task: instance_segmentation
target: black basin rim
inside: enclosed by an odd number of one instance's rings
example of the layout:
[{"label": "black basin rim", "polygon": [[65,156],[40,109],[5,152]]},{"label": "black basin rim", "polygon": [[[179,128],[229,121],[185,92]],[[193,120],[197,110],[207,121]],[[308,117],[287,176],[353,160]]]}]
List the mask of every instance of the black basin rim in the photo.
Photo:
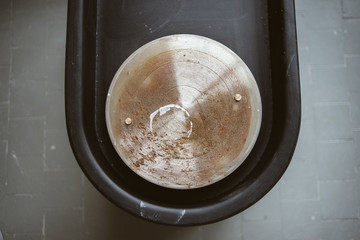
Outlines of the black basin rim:
[{"label": "black basin rim", "polygon": [[[86,136],[84,128],[77,126],[82,126],[82,119],[78,117],[82,107],[81,99],[73,102],[74,94],[81,90],[81,83],[73,84],[70,85],[70,81],[77,77],[81,77],[81,60],[78,56],[74,55],[76,48],[81,47],[82,31],[76,31],[70,26],[75,21],[82,21],[75,18],[82,14],[80,12],[68,19],[68,29],[67,38],[76,38],[75,45],[67,45],[66,66],[66,84],[65,88],[66,102],[66,118],[68,133],[71,145],[76,158],[79,164],[86,175],[99,191],[103,193],[108,199],[128,212],[154,222],[164,224],[173,225],[190,226],[215,222],[229,217],[240,212],[253,204],[266,194],[279,180],[289,164],[296,145],[298,135],[300,126],[300,106],[298,102],[300,98],[300,93],[298,72],[297,49],[292,47],[296,42],[296,35],[284,35],[284,50],[288,60],[286,75],[286,81],[293,81],[294,83],[287,85],[286,90],[290,93],[283,100],[287,102],[285,112],[285,127],[284,125],[281,141],[277,144],[277,148],[273,155],[273,161],[283,163],[278,165],[272,164],[265,168],[254,182],[241,192],[233,195],[222,202],[197,208],[171,208],[146,202],[131,195],[116,185],[105,173],[97,162],[89,144],[84,148],[78,147],[83,145],[82,143],[87,142]],[[69,1],[69,13],[74,13],[75,8],[81,11],[82,1]],[[293,3],[291,4],[287,3],[283,3],[283,7],[291,7]],[[159,214],[155,215],[145,210],[150,209]],[[293,8],[288,10],[294,19]],[[67,106],[72,105],[71,109]]]}]

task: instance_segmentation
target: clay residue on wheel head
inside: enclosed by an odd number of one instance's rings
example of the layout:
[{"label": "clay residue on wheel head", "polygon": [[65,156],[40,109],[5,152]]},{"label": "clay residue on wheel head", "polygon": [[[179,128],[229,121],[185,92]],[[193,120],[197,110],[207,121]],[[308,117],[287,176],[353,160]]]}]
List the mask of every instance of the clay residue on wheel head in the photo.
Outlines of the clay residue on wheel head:
[{"label": "clay residue on wheel head", "polygon": [[[126,73],[121,75],[122,86],[112,93],[112,110],[109,114],[108,122],[113,142],[115,147],[122,159],[131,169],[144,178],[162,186],[174,188],[195,188],[205,186],[221,179],[233,171],[244,159],[244,147],[249,135],[253,112],[251,99],[249,93],[247,76],[239,76],[234,70],[233,66],[229,66],[220,60],[204,52],[191,49],[177,49],[163,52],[147,58],[139,64],[126,68]],[[127,124],[124,119],[131,119],[131,123]]]}]

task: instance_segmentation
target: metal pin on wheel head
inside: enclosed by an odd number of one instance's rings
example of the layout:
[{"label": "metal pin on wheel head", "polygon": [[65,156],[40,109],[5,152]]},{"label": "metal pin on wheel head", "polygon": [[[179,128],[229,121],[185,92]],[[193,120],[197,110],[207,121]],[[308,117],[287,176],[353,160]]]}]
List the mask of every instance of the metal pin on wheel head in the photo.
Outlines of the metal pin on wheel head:
[{"label": "metal pin on wheel head", "polygon": [[128,125],[130,125],[132,123],[132,119],[130,118],[126,118],[125,120],[125,124]]},{"label": "metal pin on wheel head", "polygon": [[235,100],[235,101],[239,102],[241,100],[242,96],[239,94],[235,94],[234,98]]}]

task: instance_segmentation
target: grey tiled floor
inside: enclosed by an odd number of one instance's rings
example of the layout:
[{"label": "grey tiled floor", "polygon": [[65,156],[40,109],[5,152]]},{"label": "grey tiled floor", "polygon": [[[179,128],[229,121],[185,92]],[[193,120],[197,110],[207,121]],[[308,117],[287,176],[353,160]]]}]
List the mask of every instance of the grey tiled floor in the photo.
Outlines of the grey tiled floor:
[{"label": "grey tiled floor", "polygon": [[64,109],[64,59],[67,0],[0,0],[0,229],[5,239],[51,239],[211,239],[229,239],[254,240],[269,239],[300,240],[324,239],[329,240],[360,240],[360,40],[360,0],[296,0],[303,110],[301,131],[298,145],[290,167],[277,185],[259,202],[244,212],[224,221],[205,226],[186,228],[167,227],[146,222],[121,211],[100,195],[82,174],[70,150],[65,128]]}]

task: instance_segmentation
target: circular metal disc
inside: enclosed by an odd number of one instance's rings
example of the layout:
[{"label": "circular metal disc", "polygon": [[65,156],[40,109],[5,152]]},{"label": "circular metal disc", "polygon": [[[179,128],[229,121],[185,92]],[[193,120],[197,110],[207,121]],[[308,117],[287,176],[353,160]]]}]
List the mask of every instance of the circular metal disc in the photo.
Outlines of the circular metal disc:
[{"label": "circular metal disc", "polygon": [[138,175],[151,182],[164,187],[179,189],[188,189],[202,187],[221,180],[241,165],[253,147],[259,131],[261,120],[261,103],[259,91],[255,79],[246,65],[234,52],[216,41],[196,35],[173,35],[157,39],[143,46],[136,51],[122,64],[114,77],[109,90],[106,105],[106,123],[113,145],[123,161]]}]

